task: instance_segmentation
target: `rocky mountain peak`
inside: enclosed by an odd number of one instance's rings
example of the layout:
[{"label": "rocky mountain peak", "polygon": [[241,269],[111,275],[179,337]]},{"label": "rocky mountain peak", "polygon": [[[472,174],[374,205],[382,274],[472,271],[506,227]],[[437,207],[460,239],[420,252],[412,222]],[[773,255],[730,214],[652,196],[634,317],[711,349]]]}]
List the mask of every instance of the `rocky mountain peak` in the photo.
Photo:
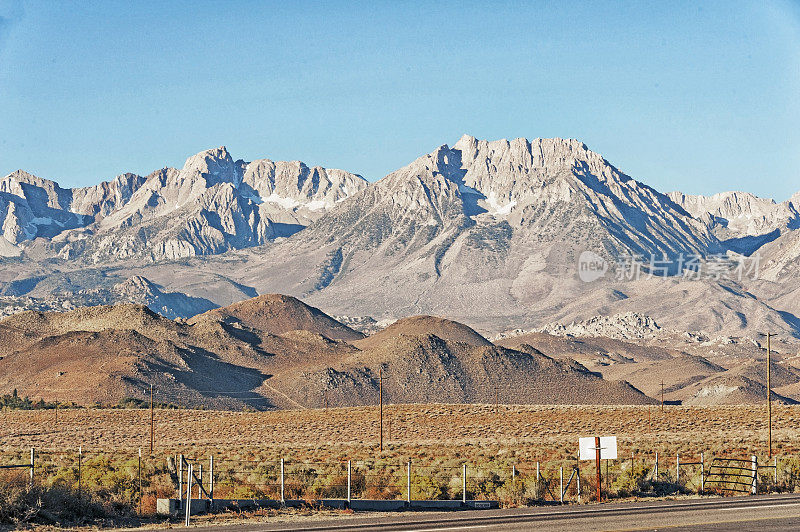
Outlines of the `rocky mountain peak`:
[{"label": "rocky mountain peak", "polygon": [[203,189],[222,183],[231,183],[237,188],[241,181],[241,174],[238,167],[225,147],[223,146],[218,148],[206,150],[188,158],[179,174],[171,185],[179,190],[178,205],[182,205],[186,201],[202,193]]}]

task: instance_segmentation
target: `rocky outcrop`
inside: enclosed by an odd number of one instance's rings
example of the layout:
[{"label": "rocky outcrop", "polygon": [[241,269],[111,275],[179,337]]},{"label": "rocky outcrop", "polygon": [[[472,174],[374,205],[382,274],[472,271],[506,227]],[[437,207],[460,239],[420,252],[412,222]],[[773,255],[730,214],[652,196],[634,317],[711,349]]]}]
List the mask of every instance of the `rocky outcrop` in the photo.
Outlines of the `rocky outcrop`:
[{"label": "rocky outcrop", "polygon": [[669,197],[684,208],[693,216],[705,222],[709,228],[722,238],[734,238],[755,237],[776,231],[780,232],[797,227],[800,222],[800,193],[787,201],[778,204],[773,199],[763,198],[744,192],[725,192],[710,196],[688,195],[678,192],[670,192]]}]

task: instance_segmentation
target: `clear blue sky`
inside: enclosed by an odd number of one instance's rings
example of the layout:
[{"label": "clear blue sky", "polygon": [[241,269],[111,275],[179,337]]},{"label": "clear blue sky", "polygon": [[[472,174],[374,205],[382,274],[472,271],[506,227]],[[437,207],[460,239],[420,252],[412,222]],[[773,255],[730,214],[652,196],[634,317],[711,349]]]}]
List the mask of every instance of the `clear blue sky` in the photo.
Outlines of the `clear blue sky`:
[{"label": "clear blue sky", "polygon": [[35,2],[0,0],[0,176],[21,168],[70,186],[93,184],[128,170],[144,174],[164,166],[181,166],[188,155],[225,144],[235,158],[293,159],[358,172],[372,181],[445,143],[453,144],[464,132],[485,139],[554,136],[578,138],[631,176],[661,189],[703,194],[738,188],[783,200],[800,189],[800,2],[504,2],[364,2],[360,5],[341,2]]}]

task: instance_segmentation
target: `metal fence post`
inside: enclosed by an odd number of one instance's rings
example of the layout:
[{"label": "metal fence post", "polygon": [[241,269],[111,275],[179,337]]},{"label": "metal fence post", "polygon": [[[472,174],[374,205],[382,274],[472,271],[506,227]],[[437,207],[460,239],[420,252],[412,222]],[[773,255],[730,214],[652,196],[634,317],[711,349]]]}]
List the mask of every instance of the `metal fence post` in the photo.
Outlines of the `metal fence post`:
[{"label": "metal fence post", "polygon": [[776,488],[777,488],[778,482],[778,460],[777,455],[774,459],[774,483]]},{"label": "metal fence post", "polygon": [[564,489],[563,484],[563,466],[561,466],[560,469],[560,503],[563,504]]},{"label": "metal fence post", "polygon": [[466,496],[467,486],[467,464],[465,463],[463,464],[462,487],[462,503],[466,505],[466,500],[467,494]]},{"label": "metal fence post", "polygon": [[[285,471],[284,458],[280,458],[280,496],[281,504],[285,506]],[[348,478],[349,480],[349,473]]]},{"label": "metal fence post", "polygon": [[410,459],[407,463],[407,501],[410,506],[411,500],[411,462]]},{"label": "metal fence post", "polygon": [[199,466],[198,477],[199,478],[198,483],[198,500],[202,499],[202,492],[203,488],[202,485],[203,473],[202,462],[197,465]]},{"label": "metal fence post", "polygon": [[757,477],[757,469],[758,467],[757,462],[757,458],[755,455],[751,455],[752,478],[752,482],[751,493],[756,494],[758,489],[757,482],[758,482]]},{"label": "metal fence post", "polygon": [[186,494],[185,517],[185,526],[190,526],[191,504],[192,477],[192,464],[189,462],[187,470],[187,487]]},{"label": "metal fence post", "polygon": [[514,464],[512,464],[512,489],[515,488],[515,481],[516,473],[516,469]]},{"label": "metal fence post", "polygon": [[140,515],[142,511],[142,474],[141,476],[142,470],[142,453],[141,446],[138,450],[138,468],[137,472],[138,480],[138,506]]},{"label": "metal fence post", "polygon": [[214,458],[212,454],[209,459],[209,492],[210,498],[213,502],[214,496]]},{"label": "metal fence post", "polygon": [[30,487],[32,490],[34,483],[34,479],[35,457],[35,450],[32,446],[30,452]]},{"label": "metal fence post", "polygon": [[655,470],[654,468],[655,479],[657,482],[659,475],[659,455],[658,451],[656,451],[655,456]]},{"label": "metal fence post", "polygon": [[704,454],[705,453],[701,452],[700,467],[701,467],[700,488],[700,493],[704,493],[705,472],[704,471]]},{"label": "metal fence post", "polygon": [[79,446],[78,453],[78,497],[81,498],[82,494],[82,446]]},{"label": "metal fence post", "polygon": [[347,465],[347,497],[348,507],[350,507],[352,499],[351,490],[351,460],[348,460]]},{"label": "metal fence post", "polygon": [[537,460],[536,465],[536,477],[535,494],[535,498],[538,499],[539,497],[540,472],[540,464]]},{"label": "metal fence post", "polygon": [[679,484],[680,480],[680,466],[679,453],[676,453],[676,484]]},{"label": "metal fence post", "polygon": [[183,469],[184,461],[183,454],[179,454],[178,463],[178,491],[179,499],[183,502]]}]

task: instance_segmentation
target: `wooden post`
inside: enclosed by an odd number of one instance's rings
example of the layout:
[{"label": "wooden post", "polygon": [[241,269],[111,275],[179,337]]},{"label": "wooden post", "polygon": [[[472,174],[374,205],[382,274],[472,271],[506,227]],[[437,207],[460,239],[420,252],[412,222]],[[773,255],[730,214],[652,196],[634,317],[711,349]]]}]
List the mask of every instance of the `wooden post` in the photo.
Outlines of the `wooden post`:
[{"label": "wooden post", "polygon": [[410,506],[411,500],[411,463],[410,459],[407,463],[407,502]]},{"label": "wooden post", "polygon": [[462,502],[465,506],[466,502],[466,500],[467,494],[466,496],[467,488],[467,464],[465,463],[463,464],[462,487]]},{"label": "wooden post", "polygon": [[348,508],[350,507],[352,498],[351,489],[351,460],[348,460],[347,465],[347,498]]},{"label": "wooden post", "polygon": [[[280,458],[280,498],[282,506],[285,505],[285,469],[284,458]],[[349,461],[348,463],[348,492],[349,490]]]},{"label": "wooden post", "polygon": [[30,487],[32,490],[34,483],[34,479],[35,457],[35,449],[32,447],[30,451]]},{"label": "wooden post", "polygon": [[187,470],[187,483],[185,513],[185,526],[190,526],[191,504],[192,478],[192,464],[189,462]]},{"label": "wooden post", "polygon": [[595,436],[596,460],[596,470],[597,492],[597,503],[602,502],[602,498],[601,459],[601,455],[600,440],[599,436]]}]

